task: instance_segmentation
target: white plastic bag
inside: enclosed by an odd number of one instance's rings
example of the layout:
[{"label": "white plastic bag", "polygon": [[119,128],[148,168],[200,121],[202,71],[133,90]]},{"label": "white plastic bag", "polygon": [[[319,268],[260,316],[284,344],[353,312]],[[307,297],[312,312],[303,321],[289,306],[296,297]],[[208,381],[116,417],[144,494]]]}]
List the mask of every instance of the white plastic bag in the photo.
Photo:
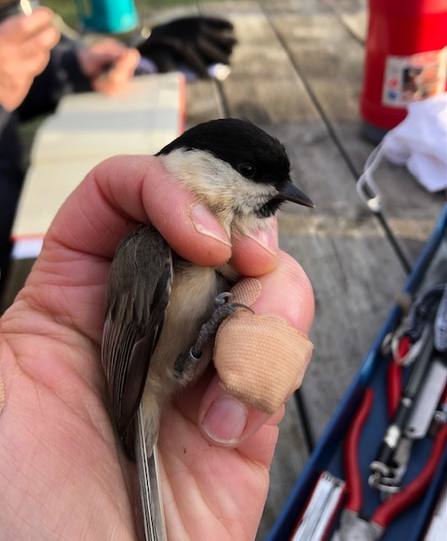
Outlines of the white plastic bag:
[{"label": "white plastic bag", "polygon": [[397,126],[386,134],[379,146],[375,148],[365,163],[364,171],[357,183],[357,189],[362,199],[366,201],[372,210],[377,212],[380,208],[380,194],[374,180],[373,173],[384,156],[392,163],[406,166],[410,172],[424,188],[431,192],[435,192],[447,189],[447,92],[433,97],[409,104],[407,117]]}]

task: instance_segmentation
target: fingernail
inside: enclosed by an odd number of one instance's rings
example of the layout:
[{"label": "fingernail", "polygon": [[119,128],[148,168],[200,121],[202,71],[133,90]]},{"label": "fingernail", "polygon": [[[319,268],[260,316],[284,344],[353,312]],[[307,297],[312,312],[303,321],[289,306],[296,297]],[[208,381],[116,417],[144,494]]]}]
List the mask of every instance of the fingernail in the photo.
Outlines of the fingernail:
[{"label": "fingernail", "polygon": [[245,428],[247,421],[247,412],[244,406],[237,400],[229,396],[226,396],[215,401],[208,410],[202,423],[202,427],[205,433],[213,440],[219,443],[231,445],[238,442]]},{"label": "fingernail", "polygon": [[191,221],[198,232],[217,240],[227,246],[231,246],[229,238],[223,228],[219,225],[214,216],[206,207],[200,204],[197,204],[191,208],[190,215]]},{"label": "fingernail", "polygon": [[278,251],[278,244],[277,233],[275,229],[271,225],[254,232],[248,233],[247,236],[253,240],[270,254],[276,255]]}]

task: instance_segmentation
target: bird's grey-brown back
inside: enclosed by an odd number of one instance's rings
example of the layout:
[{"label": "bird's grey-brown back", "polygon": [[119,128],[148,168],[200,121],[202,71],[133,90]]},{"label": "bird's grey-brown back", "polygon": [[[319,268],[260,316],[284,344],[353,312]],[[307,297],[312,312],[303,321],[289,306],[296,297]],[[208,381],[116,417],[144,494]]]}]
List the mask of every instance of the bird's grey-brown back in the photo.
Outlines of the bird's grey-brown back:
[{"label": "bird's grey-brown back", "polygon": [[[187,353],[197,338],[201,325],[211,316],[214,298],[229,287],[226,281],[215,269],[191,265],[172,252],[159,233],[150,226],[141,226],[120,244],[113,262],[109,279],[106,305],[107,315],[104,330],[102,356],[112,399],[112,405],[120,435],[124,440],[141,398],[143,408],[150,413],[145,418],[149,449],[154,444],[158,430],[161,409],[173,392],[183,385],[183,380],[174,370],[175,362]],[[197,366],[197,377],[202,373],[209,358],[204,357],[204,362]]]},{"label": "bird's grey-brown back", "polygon": [[[158,232],[153,228],[146,226],[140,226],[123,240],[117,250],[111,266],[107,287],[106,302],[106,317],[103,334],[102,347],[102,361],[109,387],[112,410],[119,435],[125,442],[127,432],[140,401],[144,386],[149,358],[154,350],[164,323],[165,312],[169,303],[172,279],[172,261],[170,248]],[[148,281],[148,273],[152,277]]]}]

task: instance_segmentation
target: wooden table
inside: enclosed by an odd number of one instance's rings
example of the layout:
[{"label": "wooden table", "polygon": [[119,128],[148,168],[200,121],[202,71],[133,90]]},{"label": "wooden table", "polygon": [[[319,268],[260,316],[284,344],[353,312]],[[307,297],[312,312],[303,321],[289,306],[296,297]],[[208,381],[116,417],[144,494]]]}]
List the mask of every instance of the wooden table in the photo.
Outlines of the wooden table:
[{"label": "wooden table", "polygon": [[219,116],[246,117],[280,139],[285,145],[291,159],[293,176],[298,184],[316,202],[316,209],[311,212],[298,208],[287,208],[280,218],[281,246],[301,263],[311,279],[316,297],[316,314],[311,336],[316,350],[301,389],[287,405],[287,412],[280,428],[279,443],[271,470],[271,489],[257,539],[262,540],[276,518],[313,447],[317,442],[384,321],[413,264],[420,253],[445,201],[445,194],[428,194],[404,168],[383,162],[377,173],[378,185],[383,196],[383,213],[375,215],[358,199],[354,184],[362,172],[365,161],[374,147],[360,136],[359,97],[361,88],[367,15],[365,0],[262,0],[250,1],[205,3],[202,13],[227,17],[234,23],[239,43],[234,53],[231,74],[224,82],[197,82],[188,86],[187,125]]},{"label": "wooden table", "polygon": [[207,3],[200,6],[203,14],[227,17],[234,23],[239,43],[234,53],[231,74],[224,82],[200,81],[189,84],[187,90],[187,126],[219,116],[246,117],[280,139],[288,150],[296,183],[317,203],[313,212],[298,208],[287,208],[280,218],[281,246],[300,262],[312,281],[316,300],[316,314],[311,336],[315,346],[315,352],[301,389],[288,403],[271,472],[271,489],[257,539],[262,540],[276,518],[312,449],[320,437],[381,326],[428,236],[445,201],[445,194],[429,194],[402,168],[383,162],[376,175],[383,198],[383,213],[375,215],[358,199],[355,183],[373,146],[360,137],[359,94],[361,88],[366,20],[366,2],[362,0],[262,0],[250,1]]}]

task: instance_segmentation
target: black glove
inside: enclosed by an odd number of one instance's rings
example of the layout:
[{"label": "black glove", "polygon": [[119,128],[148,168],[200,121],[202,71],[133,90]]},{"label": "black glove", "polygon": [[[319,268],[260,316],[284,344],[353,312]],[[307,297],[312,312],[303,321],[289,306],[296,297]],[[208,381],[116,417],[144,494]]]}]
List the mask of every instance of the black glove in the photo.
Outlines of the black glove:
[{"label": "black glove", "polygon": [[208,78],[207,67],[216,63],[229,64],[232,51],[237,41],[234,35],[233,25],[224,19],[207,17],[185,17],[153,28],[150,37],[137,46],[140,54],[154,62],[160,72],[166,72],[176,70],[180,65],[185,65],[200,77]]}]

